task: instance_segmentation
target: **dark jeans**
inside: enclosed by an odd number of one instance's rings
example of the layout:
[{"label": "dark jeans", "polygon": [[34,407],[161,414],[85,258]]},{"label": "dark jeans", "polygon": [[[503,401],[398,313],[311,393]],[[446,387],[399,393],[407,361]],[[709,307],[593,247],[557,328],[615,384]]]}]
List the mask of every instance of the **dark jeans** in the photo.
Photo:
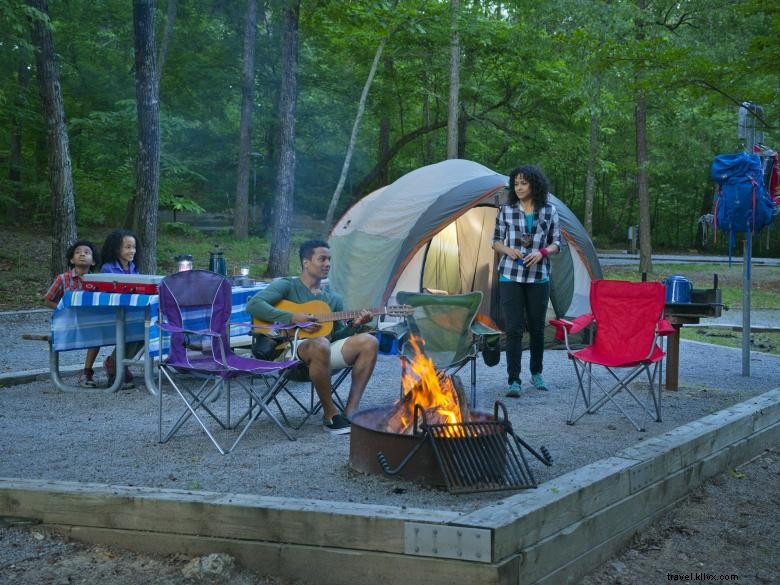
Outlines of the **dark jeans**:
[{"label": "dark jeans", "polygon": [[549,282],[537,283],[499,282],[501,307],[503,312],[506,335],[506,351],[508,379],[510,384],[514,381],[520,381],[522,350],[522,338],[524,331],[528,330],[530,338],[530,369],[532,375],[543,373],[544,332],[546,313],[549,300]]}]

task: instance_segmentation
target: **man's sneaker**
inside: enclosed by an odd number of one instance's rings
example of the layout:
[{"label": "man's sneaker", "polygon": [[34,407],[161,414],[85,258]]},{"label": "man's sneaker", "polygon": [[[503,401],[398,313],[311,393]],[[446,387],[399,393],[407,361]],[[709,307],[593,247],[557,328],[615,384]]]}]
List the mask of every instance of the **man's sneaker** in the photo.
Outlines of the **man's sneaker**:
[{"label": "man's sneaker", "polygon": [[94,379],[94,370],[91,368],[84,368],[79,378],[79,384],[84,387],[94,388],[98,386]]},{"label": "man's sneaker", "polygon": [[330,419],[323,417],[323,427],[325,431],[331,434],[347,434],[351,432],[351,423],[347,417],[339,413]]},{"label": "man's sneaker", "polygon": [[545,383],[543,376],[539,373],[540,374],[532,374],[532,384],[536,389],[544,391],[548,391],[548,388]]},{"label": "man's sneaker", "polygon": [[522,392],[521,382],[519,380],[515,380],[509,385],[506,392],[506,396],[514,398],[520,397]]}]

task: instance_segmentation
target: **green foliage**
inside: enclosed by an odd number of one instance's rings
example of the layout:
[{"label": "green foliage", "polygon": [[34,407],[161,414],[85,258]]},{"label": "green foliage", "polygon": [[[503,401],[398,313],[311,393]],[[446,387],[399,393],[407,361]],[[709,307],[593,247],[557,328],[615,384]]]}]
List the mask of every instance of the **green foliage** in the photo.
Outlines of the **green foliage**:
[{"label": "green foliage", "polygon": [[[636,93],[643,90],[648,104],[648,145],[653,247],[657,250],[697,247],[697,219],[711,208],[710,162],[716,153],[738,150],[736,106],[746,98],[763,105],[767,121],[778,120],[777,66],[780,8],[765,1],[688,0],[680,3],[649,3],[643,11],[635,1],[517,0],[506,3],[462,2],[459,25],[461,48],[460,90],[464,156],[504,173],[521,162],[540,163],[551,178],[554,192],[578,214],[583,213],[591,115],[599,115],[594,227],[596,240],[624,246],[627,227],[638,223],[634,115]],[[370,191],[415,168],[442,160],[445,152],[451,30],[449,3],[426,0],[355,2],[303,0],[301,10],[296,139],[295,209],[323,217],[340,174],[360,94],[378,44],[387,39],[383,58],[370,91],[340,211]],[[161,82],[161,208],[183,211],[231,212],[236,184],[244,3],[180,3]],[[49,6],[68,126],[78,222],[108,227],[123,223],[135,186],[137,139],[131,2],[74,0]],[[21,0],[0,0],[0,160],[7,161],[14,131],[22,129],[21,184],[10,184],[5,167],[0,174],[0,210],[46,222],[50,209],[44,125],[28,32],[30,19],[43,18]],[[269,205],[276,185],[281,2],[262,3],[257,36],[249,204]],[[395,153],[371,182],[363,181],[378,163],[381,138]],[[162,39],[165,3],[157,8],[157,39]],[[777,124],[766,130],[765,144],[777,146]],[[771,237],[769,254],[780,253],[778,238]],[[33,71],[26,86],[19,67]],[[707,249],[722,253],[723,243]]]}]

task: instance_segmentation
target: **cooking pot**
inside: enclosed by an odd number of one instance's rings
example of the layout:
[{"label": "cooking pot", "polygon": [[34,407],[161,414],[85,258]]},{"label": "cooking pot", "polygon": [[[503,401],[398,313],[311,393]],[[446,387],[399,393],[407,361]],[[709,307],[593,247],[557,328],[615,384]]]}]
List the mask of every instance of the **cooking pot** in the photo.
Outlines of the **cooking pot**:
[{"label": "cooking pot", "polygon": [[667,278],[664,282],[666,289],[666,303],[671,304],[684,304],[691,303],[692,297],[692,284],[686,277],[675,275]]}]

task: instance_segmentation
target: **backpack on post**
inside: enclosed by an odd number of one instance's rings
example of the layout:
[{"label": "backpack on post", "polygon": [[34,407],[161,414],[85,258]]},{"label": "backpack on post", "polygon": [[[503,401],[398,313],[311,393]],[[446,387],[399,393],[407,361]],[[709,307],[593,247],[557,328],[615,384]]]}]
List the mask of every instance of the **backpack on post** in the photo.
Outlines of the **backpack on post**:
[{"label": "backpack on post", "polygon": [[773,219],[773,203],[765,186],[763,176],[763,169],[760,156],[744,152],[737,154],[725,154],[717,155],[712,163],[711,172],[712,179],[718,184],[714,207],[714,224],[716,235],[718,229],[728,232],[729,236],[729,260],[735,243],[734,233],[745,233],[749,256],[752,235],[771,223]]}]

